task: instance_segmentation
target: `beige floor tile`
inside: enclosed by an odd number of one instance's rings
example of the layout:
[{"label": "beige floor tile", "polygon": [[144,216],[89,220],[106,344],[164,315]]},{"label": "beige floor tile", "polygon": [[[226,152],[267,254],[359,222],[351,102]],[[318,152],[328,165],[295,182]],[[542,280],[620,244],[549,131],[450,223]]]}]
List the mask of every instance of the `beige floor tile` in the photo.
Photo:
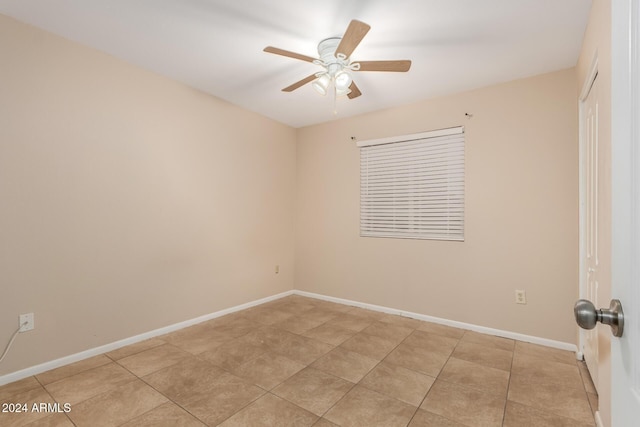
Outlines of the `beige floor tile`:
[{"label": "beige floor tile", "polygon": [[308,319],[308,320],[316,322],[320,322],[320,324],[324,323],[332,319],[338,315],[343,312],[316,307],[304,313],[304,318]]},{"label": "beige floor tile", "polygon": [[384,316],[385,316],[385,313],[377,311],[362,308],[358,307],[354,307],[345,313],[371,320],[372,322],[378,320]]},{"label": "beige floor tile", "polygon": [[227,320],[222,320],[225,318],[219,318],[209,323],[209,325],[214,333],[231,338],[238,338],[252,331],[261,328],[262,324],[240,316],[236,316]]},{"label": "beige floor tile", "polygon": [[225,371],[207,362],[193,358],[186,360],[145,377],[145,381],[157,390],[181,406],[204,423],[210,425],[217,425],[254,400],[264,394],[264,390],[250,384],[240,378]]},{"label": "beige floor tile", "polygon": [[484,334],[479,333],[474,331],[466,331],[462,338],[460,342],[468,342],[509,351],[514,351],[515,341],[511,339]]},{"label": "beige floor tile", "polygon": [[437,377],[449,356],[445,353],[431,350],[406,344],[403,342],[394,349],[385,359],[385,361],[428,375],[432,377]]},{"label": "beige floor tile", "polygon": [[419,409],[413,418],[408,427],[465,427],[464,425],[424,410],[423,409]]},{"label": "beige floor tile", "polygon": [[26,425],[26,427],[74,427],[74,425],[65,413],[55,413],[55,414],[44,417]]},{"label": "beige floor tile", "polygon": [[221,427],[240,427],[253,426],[276,427],[302,427],[314,425],[318,419],[318,417],[309,412],[290,403],[285,400],[270,394],[266,394],[221,424]]},{"label": "beige floor tile", "polygon": [[432,334],[422,331],[414,331],[402,342],[405,344],[423,348],[432,351],[448,355],[452,353],[459,341],[458,339],[446,337],[440,335]]},{"label": "beige floor tile", "polygon": [[216,386],[218,378],[226,375],[226,371],[207,362],[194,357],[182,360],[176,364],[153,373],[143,378],[143,380],[170,399],[182,405],[194,400],[197,400],[207,395],[210,390]]},{"label": "beige floor tile", "polygon": [[111,359],[116,361],[123,358],[166,343],[162,339],[156,338],[152,338],[140,342],[125,346],[107,353],[105,354]]},{"label": "beige floor tile", "polygon": [[90,398],[110,391],[118,387],[134,380],[136,377],[118,364],[111,362],[111,363],[86,371],[77,374],[49,384],[45,386],[48,392],[60,403],[70,403],[72,406]]},{"label": "beige floor tile", "polygon": [[3,401],[9,397],[31,390],[36,389],[41,387],[41,385],[34,376],[30,376],[21,380],[0,386],[0,401]]},{"label": "beige floor tile", "polygon": [[278,348],[297,335],[271,326],[264,326],[261,328],[251,332],[243,336],[242,339],[253,343],[257,345],[262,345],[266,346],[270,349]]},{"label": "beige floor tile", "polygon": [[242,311],[242,315],[246,318],[255,322],[265,325],[272,325],[283,321],[288,318],[293,316],[293,314],[289,312],[271,308],[267,307],[257,306]]},{"label": "beige floor tile", "polygon": [[418,330],[426,332],[437,335],[445,336],[446,337],[460,339],[465,334],[465,330],[445,325],[429,322],[422,322],[418,329]]},{"label": "beige floor tile", "polygon": [[203,360],[193,357],[183,360],[167,368],[162,369],[144,377],[143,380],[148,384],[172,400],[182,405],[191,401],[196,400],[206,395],[216,384],[218,378],[225,375],[226,371]]},{"label": "beige floor tile", "polygon": [[205,395],[199,399],[191,401],[183,406],[189,412],[208,425],[217,425],[237,412],[264,394],[263,390],[248,384],[239,378],[230,374],[226,374],[219,377],[216,382],[215,386]]},{"label": "beige floor tile", "polygon": [[451,356],[437,378],[463,386],[487,392],[493,395],[500,396],[506,398],[509,381],[510,373],[506,371],[494,368],[487,367],[476,363],[458,359]]},{"label": "beige floor tile", "polygon": [[501,426],[505,404],[505,399],[485,392],[464,387],[438,379],[432,387],[421,406],[425,410],[471,427],[497,427]]},{"label": "beige floor tile", "polygon": [[242,337],[228,342],[220,346],[214,350],[201,353],[199,357],[210,362],[215,365],[228,370],[232,370],[249,361],[259,356],[268,351],[268,347],[263,344],[257,344],[253,341]]},{"label": "beige floor tile", "polygon": [[395,342],[399,343],[407,337],[413,330],[413,329],[406,327],[378,321],[376,321],[362,331],[364,333],[395,341]]},{"label": "beige floor tile", "polygon": [[137,376],[141,377],[149,374],[161,369],[172,365],[188,357],[192,357],[191,354],[170,344],[163,344],[121,359],[117,363],[124,367]]},{"label": "beige floor tile", "polygon": [[360,385],[383,394],[389,397],[395,398],[417,407],[419,406],[430,388],[434,382],[435,378],[387,362],[383,362],[379,364],[360,381]]},{"label": "beige floor tile", "polygon": [[356,386],[341,400],[323,416],[330,421],[341,426],[346,427],[354,426],[383,427],[406,426],[409,422],[416,411],[415,407],[395,399],[386,396],[361,386]]},{"label": "beige floor tile", "polygon": [[523,353],[543,359],[558,362],[565,363],[574,366],[577,364],[575,353],[568,351],[543,346],[535,344],[518,341],[516,344],[515,349],[516,353]]},{"label": "beige floor tile", "polygon": [[161,405],[150,411],[122,425],[122,427],[206,427],[203,423],[175,404],[170,402]]},{"label": "beige floor tile", "polygon": [[292,335],[281,342],[279,345],[271,347],[271,351],[298,362],[304,365],[309,365],[322,356],[326,354],[334,348],[332,345],[306,337],[297,335]]},{"label": "beige floor tile", "polygon": [[42,420],[52,414],[46,412],[34,411],[33,405],[45,404],[49,403],[53,404],[55,401],[41,385],[40,387],[19,393],[6,398],[0,401],[0,410],[4,403],[20,404],[19,409],[15,408],[9,412],[0,412],[0,425],[4,427],[12,427],[23,426],[35,421]]},{"label": "beige floor tile", "polygon": [[112,363],[112,360],[104,355],[100,355],[67,365],[36,375],[36,378],[44,385],[51,383],[76,374],[82,372],[110,363]]},{"label": "beige floor tile", "polygon": [[411,329],[417,329],[421,326],[423,322],[419,320],[404,316],[390,314],[386,314],[377,320],[379,321],[396,325],[401,326],[407,327]]},{"label": "beige floor tile", "polygon": [[312,367],[354,383],[359,382],[374,366],[378,364],[378,361],[369,357],[337,347],[333,350],[313,363]]},{"label": "beige floor tile", "polygon": [[231,372],[243,378],[250,383],[257,385],[267,390],[270,390],[303,369],[305,365],[272,352],[266,352],[256,358],[249,361],[241,365]]},{"label": "beige floor tile", "polygon": [[89,427],[98,426],[118,426],[167,402],[167,398],[140,380],[135,380],[105,393],[84,401],[72,407],[72,411],[68,414],[76,426],[81,427],[85,426]]},{"label": "beige floor tile", "polygon": [[280,329],[296,334],[302,334],[309,330],[321,325],[325,321],[314,319],[309,319],[303,315],[288,318],[281,322],[274,324],[273,326]]},{"label": "beige floor tile", "polygon": [[310,330],[304,333],[304,336],[336,346],[347,340],[355,334],[355,330],[346,329],[328,322]]},{"label": "beige floor tile", "polygon": [[503,427],[534,427],[538,426],[545,427],[579,427],[594,426],[593,422],[591,424],[551,414],[546,411],[533,408],[513,402],[508,401],[506,406]]},{"label": "beige floor tile", "polygon": [[398,344],[396,340],[392,340],[364,333],[358,333],[340,345],[340,347],[347,350],[356,352],[375,359],[380,360],[384,359],[391,351],[396,348]]},{"label": "beige floor tile", "polygon": [[321,418],[312,426],[315,427],[340,427],[335,424],[323,418]]},{"label": "beige floor tile", "polygon": [[468,342],[459,342],[451,356],[463,360],[476,363],[481,365],[506,371],[510,371],[513,357],[513,352],[497,348],[493,348]]},{"label": "beige floor tile", "polygon": [[226,342],[230,341],[232,338],[231,336],[215,332],[211,326],[206,324],[198,324],[160,337],[165,341],[190,353],[196,355],[216,348]]},{"label": "beige floor tile", "polygon": [[369,319],[359,316],[347,313],[342,313],[329,320],[326,325],[333,325],[356,332],[360,332],[361,331],[372,324],[374,320]]},{"label": "beige floor tile", "polygon": [[579,390],[584,390],[583,381],[579,370],[576,364],[573,365],[555,361],[550,359],[548,361],[526,353],[515,352],[514,357],[512,371],[512,375],[517,376],[525,381],[535,384],[542,382],[558,384],[564,387],[572,387]]},{"label": "beige floor tile", "polygon": [[316,306],[310,301],[281,301],[276,307],[281,311],[287,312],[295,316],[300,316],[312,309]]},{"label": "beige floor tile", "polygon": [[586,423],[591,423],[593,418],[587,394],[583,388],[577,388],[571,385],[564,385],[554,381],[550,382],[538,381],[535,377],[519,375],[512,372],[509,388],[508,399],[521,404],[547,411],[549,413],[577,420]]},{"label": "beige floor tile", "polygon": [[272,393],[287,400],[316,415],[321,416],[348,392],[355,384],[316,369],[308,367],[298,373],[274,389]]}]

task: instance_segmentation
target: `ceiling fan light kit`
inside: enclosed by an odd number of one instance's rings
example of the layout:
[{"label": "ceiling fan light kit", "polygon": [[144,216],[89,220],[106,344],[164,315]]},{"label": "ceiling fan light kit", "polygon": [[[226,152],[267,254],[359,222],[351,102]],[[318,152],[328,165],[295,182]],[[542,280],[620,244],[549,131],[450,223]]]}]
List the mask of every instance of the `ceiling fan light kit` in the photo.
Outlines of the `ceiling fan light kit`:
[{"label": "ceiling fan light kit", "polygon": [[336,89],[343,90],[347,90],[350,85],[352,81],[352,79],[349,73],[345,71],[340,71],[342,72],[337,73],[334,79]]},{"label": "ceiling fan light kit", "polygon": [[322,95],[326,95],[329,84],[330,86],[331,80],[328,74],[323,74],[319,77],[314,81],[313,80],[312,86],[316,91]]},{"label": "ceiling fan light kit", "polygon": [[313,63],[324,68],[324,70],[309,76],[283,89],[286,92],[290,92],[310,82],[315,90],[322,95],[326,95],[332,85],[335,96],[346,96],[350,99],[360,96],[361,92],[353,80],[352,72],[365,71],[403,72],[410,70],[411,60],[383,61],[351,61],[350,56],[370,29],[369,25],[357,20],[352,20],[349,25],[343,37],[333,37],[322,40],[318,45],[318,51],[319,59],[269,46],[264,49],[265,52],[271,53]]}]

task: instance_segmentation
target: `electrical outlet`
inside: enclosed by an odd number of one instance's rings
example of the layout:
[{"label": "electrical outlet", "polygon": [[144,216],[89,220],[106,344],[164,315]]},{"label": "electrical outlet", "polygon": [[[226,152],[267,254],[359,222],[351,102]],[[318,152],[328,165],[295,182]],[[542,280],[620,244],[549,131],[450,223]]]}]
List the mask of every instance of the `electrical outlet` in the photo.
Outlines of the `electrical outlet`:
[{"label": "electrical outlet", "polygon": [[515,293],[515,299],[516,304],[526,304],[526,292],[523,290],[516,290]]},{"label": "electrical outlet", "polygon": [[278,274],[279,274],[279,265],[276,265],[275,268],[275,273]]},{"label": "electrical outlet", "polygon": [[25,314],[21,314],[19,317],[20,332],[24,332],[32,330],[35,328],[34,313],[29,313]]}]

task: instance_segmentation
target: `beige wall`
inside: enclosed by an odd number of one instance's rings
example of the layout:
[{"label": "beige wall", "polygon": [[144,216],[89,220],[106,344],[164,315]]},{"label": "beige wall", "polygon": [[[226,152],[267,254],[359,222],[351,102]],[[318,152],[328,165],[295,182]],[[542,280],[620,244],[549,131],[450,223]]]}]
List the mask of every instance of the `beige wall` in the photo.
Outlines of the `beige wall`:
[{"label": "beige wall", "polygon": [[[295,130],[121,61],[0,15],[0,288],[0,341],[2,349],[17,325],[19,313],[35,312],[36,330],[20,335],[0,369],[0,375],[293,288],[295,165]],[[280,275],[274,275],[274,264],[280,264]]]},{"label": "beige wall", "polygon": [[[578,295],[578,123],[576,69],[557,72],[468,92],[298,130],[297,166],[296,289],[391,307],[438,317],[571,343],[576,343],[576,328],[571,309]],[[359,151],[350,136],[362,140],[413,133],[464,124],[466,131],[466,242],[359,238]],[[515,289],[526,289],[528,305],[515,305]],[[474,115],[469,121],[465,117],[466,112]]]},{"label": "beige wall", "polygon": [[[0,301],[0,342],[7,342],[20,313],[36,313],[36,331],[21,335],[0,370],[0,375],[130,336],[293,288],[392,307],[429,315],[568,342],[576,342],[571,307],[577,296],[578,208],[576,70],[571,69],[294,131],[287,127],[98,52],[0,16],[1,85],[0,112],[0,268],[4,293]],[[359,153],[350,136],[361,140],[456,126],[466,126],[467,149],[466,242],[449,242],[360,238],[358,234]],[[526,289],[528,305],[514,304],[514,289]],[[280,275],[274,275],[273,265],[280,264]],[[467,121],[465,111],[475,116]]]},{"label": "beige wall", "polygon": [[[596,304],[600,307],[608,307],[611,296],[611,0],[594,0],[592,6],[580,56],[577,64],[578,88],[582,90],[595,58],[597,57],[600,100],[599,105],[599,146],[600,172],[599,209],[600,215],[599,232],[599,257],[598,280],[599,284]],[[598,330],[598,384],[600,416],[605,426],[611,425],[611,371],[610,350],[611,336],[609,327],[599,325]]]}]

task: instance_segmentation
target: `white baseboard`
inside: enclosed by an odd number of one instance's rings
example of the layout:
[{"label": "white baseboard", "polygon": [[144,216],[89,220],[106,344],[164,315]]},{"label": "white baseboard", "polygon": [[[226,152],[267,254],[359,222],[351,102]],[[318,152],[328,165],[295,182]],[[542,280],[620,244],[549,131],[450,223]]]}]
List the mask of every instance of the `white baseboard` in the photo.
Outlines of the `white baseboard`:
[{"label": "white baseboard", "polygon": [[491,335],[513,339],[568,351],[577,352],[577,346],[574,344],[533,336],[497,329],[456,321],[391,308],[372,304],[363,303],[356,301],[332,297],[299,290],[293,290],[294,294],[358,307],[381,312],[398,315],[444,325]]},{"label": "white baseboard", "polygon": [[122,347],[162,335],[219,317],[228,314],[278,299],[293,294],[292,290],[275,295],[225,309],[212,313],[157,329],[97,347],[47,362],[21,370],[8,374],[0,376],[0,386],[32,376],[53,369],[121,348]]},{"label": "white baseboard", "polygon": [[486,327],[386,307],[298,290],[292,290],[281,293],[181,322],[147,332],[67,356],[14,372],[0,377],[0,386],[9,383],[23,379],[53,369],[121,348],[122,347],[162,335],[228,314],[279,299],[293,294],[367,309],[386,313],[399,315],[416,319],[445,325],[486,334],[509,338],[564,350],[577,352],[577,346],[573,344]]}]

